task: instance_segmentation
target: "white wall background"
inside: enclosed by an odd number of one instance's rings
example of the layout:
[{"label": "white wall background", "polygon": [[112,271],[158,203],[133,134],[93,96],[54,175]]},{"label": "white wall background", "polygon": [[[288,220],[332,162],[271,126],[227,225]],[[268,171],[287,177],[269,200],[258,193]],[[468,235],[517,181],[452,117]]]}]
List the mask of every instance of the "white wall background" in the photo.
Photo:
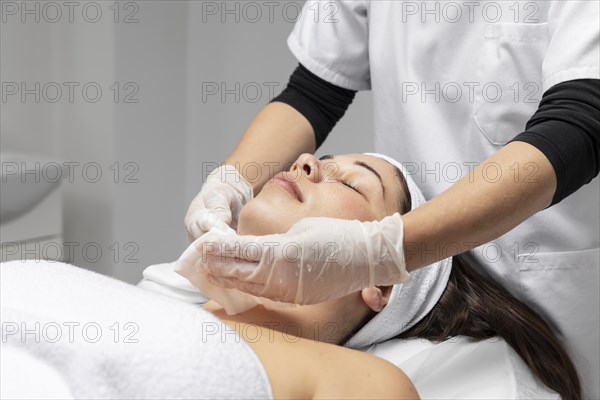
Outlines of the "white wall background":
[{"label": "white wall background", "polygon": [[[23,23],[19,1],[17,14],[8,13],[3,0],[0,36],[0,76],[2,82],[25,82],[28,88],[53,82],[63,87],[62,99],[53,104],[42,95],[38,104],[30,94],[22,101],[19,95],[9,96],[0,103],[0,143],[3,151],[18,150],[78,163],[72,183],[64,182],[64,240],[73,244],[71,263],[135,283],[147,265],[174,260],[187,245],[183,221],[187,206],[201,186],[208,164],[222,162],[233,148],[254,115],[270,100],[269,85],[279,94],[297,62],[286,47],[286,39],[293,26],[294,12],[302,2],[297,2],[283,14],[285,2],[253,2],[252,10],[245,1],[228,1],[226,7],[233,13],[225,13],[223,2],[201,1],[142,1],[117,3],[119,14],[115,23],[115,2],[98,1],[102,15],[96,23],[85,21],[83,9],[89,2],[81,2],[70,23],[67,8],[62,7],[63,17],[52,23],[55,12],[39,3],[39,22],[35,21],[36,14],[26,14]],[[372,151],[372,118],[370,93],[361,93],[318,154]],[[203,95],[203,88],[214,85],[234,89],[237,83],[248,90],[234,95]],[[103,90],[100,101],[93,103],[83,99],[81,88],[91,81]],[[82,167],[90,162],[100,166],[103,177],[91,184],[94,168],[84,176]],[[78,82],[71,104],[64,82]],[[102,255],[85,254],[83,247],[89,243],[102,250]],[[138,103],[123,103],[124,97],[136,88],[140,90],[132,96]],[[88,6],[85,16],[93,21],[97,6]],[[129,15],[139,21],[132,24],[122,21]],[[115,91],[114,82],[120,87],[118,99],[114,98]],[[275,10],[270,19],[267,3]],[[138,182],[126,183],[126,176]],[[257,17],[256,4],[263,14]],[[28,2],[31,10],[35,2]]]}]

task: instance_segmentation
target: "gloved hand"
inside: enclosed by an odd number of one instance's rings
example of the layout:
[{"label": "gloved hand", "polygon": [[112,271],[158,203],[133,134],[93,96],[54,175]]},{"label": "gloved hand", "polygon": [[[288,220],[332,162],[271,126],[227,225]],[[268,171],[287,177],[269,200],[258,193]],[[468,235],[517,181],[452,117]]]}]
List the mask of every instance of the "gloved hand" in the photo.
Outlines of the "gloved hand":
[{"label": "gloved hand", "polygon": [[241,236],[216,232],[209,232],[194,242],[199,252],[199,259],[195,262],[196,271],[206,274],[210,283],[227,288],[235,288],[254,295],[284,302],[300,304],[314,304],[341,297],[368,287],[379,285],[390,285],[411,280],[406,270],[403,248],[403,222],[398,212],[379,221],[368,222],[318,217],[305,218],[293,225],[287,233],[262,236]]},{"label": "gloved hand", "polygon": [[238,172],[236,168],[230,165],[223,165],[210,173],[197,196],[192,201],[185,217],[185,223],[191,242],[215,226],[223,230],[230,226],[236,230],[238,217],[242,207],[254,196],[252,187]]}]

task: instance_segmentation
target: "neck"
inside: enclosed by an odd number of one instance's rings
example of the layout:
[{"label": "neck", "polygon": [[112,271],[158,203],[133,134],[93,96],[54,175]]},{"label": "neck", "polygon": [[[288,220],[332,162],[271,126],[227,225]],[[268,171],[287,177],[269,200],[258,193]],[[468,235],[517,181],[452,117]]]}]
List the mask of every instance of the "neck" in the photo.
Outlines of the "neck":
[{"label": "neck", "polygon": [[314,305],[291,307],[284,307],[276,309],[266,309],[261,304],[245,312],[235,315],[228,315],[221,305],[213,301],[208,302],[202,307],[219,318],[230,323],[239,323],[255,325],[279,332],[288,340],[298,337],[316,341],[337,344],[343,343],[349,335],[353,333],[357,326],[361,326],[373,316],[367,310],[359,294],[352,294],[356,301],[350,301],[341,299]]}]

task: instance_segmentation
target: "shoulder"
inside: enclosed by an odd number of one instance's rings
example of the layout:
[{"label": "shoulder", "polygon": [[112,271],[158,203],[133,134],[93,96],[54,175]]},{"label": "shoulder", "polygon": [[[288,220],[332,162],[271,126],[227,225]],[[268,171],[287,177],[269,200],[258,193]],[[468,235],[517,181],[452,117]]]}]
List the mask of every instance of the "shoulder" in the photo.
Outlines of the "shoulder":
[{"label": "shoulder", "polygon": [[320,343],[321,347],[318,352],[321,363],[319,369],[321,374],[317,379],[315,394],[317,398],[342,398],[351,397],[379,399],[418,399],[419,396],[416,389],[408,377],[400,368],[385,360],[367,353],[342,347]]},{"label": "shoulder", "polygon": [[[252,324],[227,322],[234,326],[255,352],[261,361],[268,375],[275,398],[287,397],[304,398],[419,399],[418,394],[413,384],[403,371],[391,363],[370,354],[331,344],[313,341]],[[252,327],[252,335],[247,327]]]}]

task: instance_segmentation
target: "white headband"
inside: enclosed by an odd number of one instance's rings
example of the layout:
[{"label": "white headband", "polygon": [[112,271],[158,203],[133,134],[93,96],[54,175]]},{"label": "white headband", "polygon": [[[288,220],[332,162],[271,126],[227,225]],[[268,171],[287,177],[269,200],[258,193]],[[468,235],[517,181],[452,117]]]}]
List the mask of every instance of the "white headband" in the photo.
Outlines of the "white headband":
[{"label": "white headband", "polygon": [[[355,348],[361,348],[390,339],[409,329],[428,314],[439,300],[447,285],[451,270],[452,258],[450,257],[419,269],[411,273],[411,283],[394,285],[388,303],[385,307],[346,342],[345,346]],[[411,197],[412,202],[411,211],[425,203],[425,199],[421,191],[403,165],[388,156],[376,153],[364,153],[368,155],[380,158],[397,167],[404,175]]]}]

